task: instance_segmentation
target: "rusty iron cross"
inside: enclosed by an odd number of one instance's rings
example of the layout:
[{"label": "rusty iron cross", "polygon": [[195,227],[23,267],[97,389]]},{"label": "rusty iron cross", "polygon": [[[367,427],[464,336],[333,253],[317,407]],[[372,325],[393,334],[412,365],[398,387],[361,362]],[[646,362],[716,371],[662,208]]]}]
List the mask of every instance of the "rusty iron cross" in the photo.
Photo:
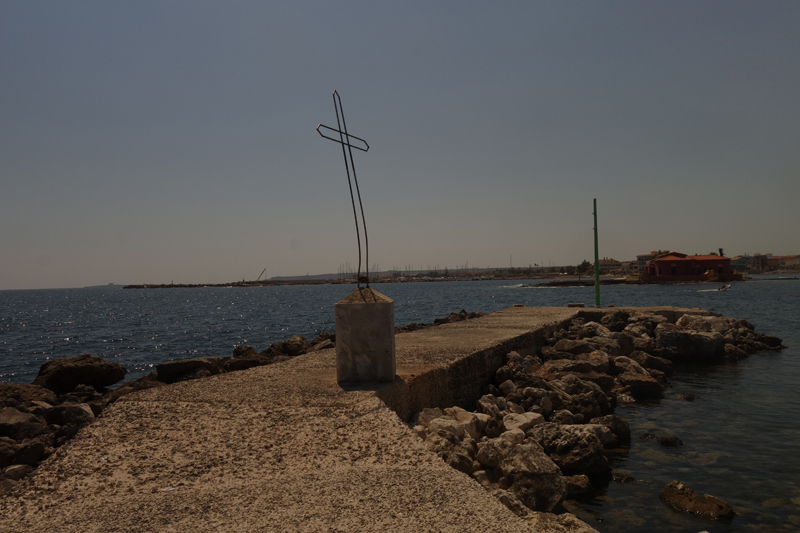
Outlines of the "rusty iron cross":
[{"label": "rusty iron cross", "polygon": [[[333,97],[337,121],[337,129],[320,124],[315,128],[321,136],[325,138],[341,144],[343,153],[355,222],[359,257],[357,275],[357,285],[359,289],[362,278],[360,274],[362,261],[361,243],[358,219],[352,183],[355,182],[365,240],[366,264],[364,280],[368,289],[369,285],[369,270],[368,239],[365,219],[352,152],[353,148],[365,152],[369,151],[369,146],[364,139],[348,134],[341,99],[338,92],[334,90]],[[329,132],[334,136],[325,135],[322,130]],[[350,175],[352,169],[352,182]]]}]

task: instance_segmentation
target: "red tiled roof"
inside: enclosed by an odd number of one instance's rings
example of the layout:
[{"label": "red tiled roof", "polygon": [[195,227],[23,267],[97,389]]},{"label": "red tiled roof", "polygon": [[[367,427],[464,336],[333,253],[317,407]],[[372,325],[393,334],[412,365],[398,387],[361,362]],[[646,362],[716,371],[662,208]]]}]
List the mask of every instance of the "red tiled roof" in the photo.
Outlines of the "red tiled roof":
[{"label": "red tiled roof", "polygon": [[730,257],[722,257],[715,255],[694,255],[682,257],[677,256],[670,254],[662,256],[654,259],[654,260],[677,261],[700,261],[723,260],[730,260]]}]

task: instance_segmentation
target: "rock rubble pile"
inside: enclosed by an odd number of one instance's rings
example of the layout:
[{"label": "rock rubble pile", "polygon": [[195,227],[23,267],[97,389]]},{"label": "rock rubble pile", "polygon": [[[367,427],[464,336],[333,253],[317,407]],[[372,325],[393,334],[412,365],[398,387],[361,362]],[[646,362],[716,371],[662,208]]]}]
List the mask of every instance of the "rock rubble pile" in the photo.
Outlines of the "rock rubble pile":
[{"label": "rock rubble pile", "polygon": [[[753,326],[744,320],[685,314],[673,324],[661,315],[618,312],[605,315],[598,324],[581,317],[573,319],[569,327],[555,332],[535,355],[507,354],[505,366],[500,367],[471,412],[458,407],[424,409],[414,418],[413,431],[449,465],[471,476],[519,516],[529,516],[532,512],[563,513],[565,500],[589,497],[614,478],[608,459],[611,453],[624,451],[631,438],[629,423],[613,413],[616,403],[657,400],[669,386],[674,363],[704,362],[740,358],[757,351],[782,349],[781,339],[753,332]],[[663,437],[658,439],[665,447],[683,444],[676,438]]]}]

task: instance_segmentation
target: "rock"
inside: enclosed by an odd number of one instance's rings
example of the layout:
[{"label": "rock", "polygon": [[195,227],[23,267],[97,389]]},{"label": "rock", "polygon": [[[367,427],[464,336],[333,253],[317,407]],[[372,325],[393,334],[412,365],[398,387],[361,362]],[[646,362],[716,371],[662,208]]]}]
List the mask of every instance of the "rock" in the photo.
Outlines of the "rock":
[{"label": "rock", "polygon": [[629,355],[630,359],[638,363],[643,368],[649,371],[652,369],[658,370],[670,377],[673,373],[672,363],[667,359],[650,355],[642,351],[636,350]]},{"label": "rock", "polygon": [[472,476],[483,488],[487,490],[491,490],[496,487],[497,483],[496,477],[491,471],[483,470],[473,470]]},{"label": "rock", "polygon": [[439,408],[424,408],[417,416],[417,423],[423,427],[428,428],[431,421],[437,418],[443,417],[444,415],[443,411]]},{"label": "rock", "polygon": [[571,513],[554,514],[543,512],[532,512],[526,518],[527,523],[530,531],[542,532],[565,533],[598,533],[597,531]]},{"label": "rock", "polygon": [[645,369],[634,360],[628,357],[619,356],[613,359],[614,367],[613,373],[617,375],[629,372],[636,374],[649,375]]},{"label": "rock", "polygon": [[613,438],[613,434],[604,426],[599,425],[589,428],[583,425],[559,425],[551,423],[547,423],[533,428],[528,432],[529,436],[542,446],[545,451],[566,475],[587,474],[607,474],[611,469],[603,453],[603,444],[595,432],[600,431],[608,442]]},{"label": "rock", "polygon": [[518,516],[523,517],[528,516],[531,512],[517,497],[515,494],[501,489],[496,489],[491,492],[491,494]]},{"label": "rock", "polygon": [[501,397],[498,398],[491,394],[487,394],[480,398],[476,403],[476,411],[489,415],[491,417],[497,417],[501,411],[506,411],[507,407],[506,400]]},{"label": "rock", "polygon": [[582,340],[578,340],[562,339],[557,342],[553,348],[557,351],[571,353],[569,354],[575,355],[583,353],[590,353],[595,349],[588,341]]},{"label": "rock", "polygon": [[445,431],[451,433],[460,439],[464,438],[468,434],[465,430],[464,425],[457,421],[447,417],[435,418],[430,422],[428,428],[430,432]]},{"label": "rock", "polygon": [[763,334],[756,334],[756,341],[761,343],[765,345],[771,349],[779,349],[784,347],[780,338]]},{"label": "rock", "polygon": [[610,356],[614,357],[622,355],[622,350],[617,340],[609,337],[596,337],[591,340],[591,344],[594,350],[600,350],[606,353]]},{"label": "rock", "polygon": [[502,382],[498,387],[504,396],[507,396],[512,393],[517,391],[517,388],[513,381],[509,380],[505,380],[507,381]]},{"label": "rock", "polygon": [[682,446],[683,442],[679,438],[675,436],[668,435],[666,436],[662,436],[657,439],[659,443],[663,446],[668,447],[675,447]]},{"label": "rock", "polygon": [[511,414],[507,415],[502,419],[506,430],[512,430],[519,429],[524,432],[526,431],[535,425],[540,424],[545,422],[544,417],[540,414],[529,412],[522,414]]},{"label": "rock", "polygon": [[611,480],[616,483],[626,484],[634,482],[638,480],[630,475],[629,472],[622,470],[613,470]]},{"label": "rock", "polygon": [[443,410],[445,414],[461,424],[466,435],[473,439],[479,439],[481,436],[486,424],[485,420],[489,419],[483,413],[480,418],[474,413],[465,410],[457,406]]},{"label": "rock", "polygon": [[37,401],[45,402],[52,405],[57,402],[56,394],[52,391],[46,388],[36,385],[30,384],[21,384],[11,385],[0,382],[0,408],[7,407],[16,407],[20,405],[28,406]]},{"label": "rock", "polygon": [[585,475],[577,475],[573,476],[564,476],[567,483],[567,490],[566,497],[572,499],[580,499],[590,497],[593,491],[589,478]]},{"label": "rock", "polygon": [[282,343],[282,352],[292,357],[304,354],[312,344],[303,337],[298,335],[294,335]]},{"label": "rock", "polygon": [[250,355],[256,355],[257,353],[255,349],[248,345],[236,345],[233,350],[233,358],[252,356]]},{"label": "rock", "polygon": [[738,360],[745,357],[749,354],[742,349],[730,343],[726,343],[724,346],[724,358],[732,360]]},{"label": "rock", "polygon": [[707,495],[701,495],[679,481],[672,481],[660,492],[659,497],[664,501],[677,510],[692,513],[706,518],[728,520],[733,518],[734,512],[732,508],[728,503],[713,496]]},{"label": "rock", "polygon": [[47,410],[45,414],[46,419],[49,424],[57,424],[61,426],[73,425],[76,426],[82,426],[90,423],[94,421],[95,417],[91,408],[88,404],[63,404]]},{"label": "rock", "polygon": [[12,458],[14,454],[19,448],[14,439],[6,437],[0,437],[0,470],[12,464]]},{"label": "rock", "polygon": [[[581,393],[579,394],[573,394],[571,398],[563,402],[563,407],[571,412],[575,416],[576,424],[580,418],[581,422],[604,415],[608,409],[603,408],[595,395],[588,393]],[[608,399],[602,394],[603,405],[608,406]]]},{"label": "rock", "polygon": [[151,373],[138,379],[126,382],[116,389],[108,392],[103,397],[102,401],[107,405],[114,402],[123,396],[141,390],[147,390],[147,389],[167,386],[167,384],[158,380],[156,371]]},{"label": "rock", "polygon": [[635,351],[635,341],[634,337],[629,334],[625,332],[621,332],[612,334],[612,338],[616,341],[619,347],[619,356],[629,356],[631,352]]},{"label": "rock", "polygon": [[11,479],[5,478],[0,478],[0,495],[2,495],[11,492],[16,485],[17,485],[17,481]]},{"label": "rock", "polygon": [[47,448],[52,448],[54,440],[52,435],[46,435],[37,438],[25,443],[16,451],[12,457],[11,462],[17,465],[27,465],[34,466],[44,458]]},{"label": "rock", "polygon": [[451,449],[460,443],[460,439],[452,433],[444,430],[439,430],[435,431],[429,431],[426,439],[425,440],[425,444],[429,449],[435,453],[440,454],[443,452]]},{"label": "rock", "polygon": [[33,384],[52,390],[57,394],[63,394],[73,391],[80,384],[92,386],[96,389],[101,389],[114,384],[123,379],[127,371],[123,366],[117,363],[106,361],[100,357],[86,353],[75,357],[69,357],[49,361],[41,366],[38,374]]},{"label": "rock", "polygon": [[660,383],[648,374],[644,374],[624,373],[616,378],[617,382],[625,388],[629,390],[631,396],[638,401],[648,399],[658,399],[663,397],[663,393]]},{"label": "rock", "polygon": [[630,443],[631,435],[630,426],[626,420],[614,414],[604,416],[590,419],[590,424],[598,424],[607,427],[614,435],[621,444]]},{"label": "rock", "polygon": [[572,425],[576,423],[573,413],[565,409],[560,409],[562,410],[555,411],[550,422],[562,425]]},{"label": "rock", "polygon": [[521,444],[525,439],[525,432],[519,428],[515,429],[509,430],[501,434],[499,438],[508,442],[513,446]]},{"label": "rock", "polygon": [[608,337],[612,333],[609,329],[602,325],[596,322],[588,322],[578,328],[576,332],[580,338]]},{"label": "rock", "polygon": [[31,413],[26,413],[11,407],[5,407],[0,412],[0,437],[8,437],[15,440],[21,440],[33,436],[46,425],[44,422]]},{"label": "rock", "polygon": [[8,479],[16,481],[20,480],[26,476],[34,470],[32,466],[28,465],[19,464],[7,467],[3,472],[3,476]]},{"label": "rock", "polygon": [[225,358],[220,361],[220,365],[225,372],[240,371],[259,366],[263,366],[274,363],[274,355],[268,355],[265,353],[259,353],[249,346],[236,346],[234,350],[232,358]]},{"label": "rock", "polygon": [[453,450],[442,453],[442,458],[449,466],[468,475],[472,474],[474,466],[472,458],[468,455],[459,450]]},{"label": "rock", "polygon": [[649,337],[643,337],[634,339],[634,350],[638,350],[644,352],[651,353],[655,348],[655,340]]},{"label": "rock", "polygon": [[173,383],[199,377],[196,373],[201,370],[206,370],[210,376],[221,372],[221,363],[218,357],[208,357],[206,358],[176,360],[158,364],[156,369],[158,380],[167,383]]},{"label": "rock", "polygon": [[506,440],[499,438],[492,438],[478,443],[478,451],[475,457],[481,464],[489,469],[493,469],[499,465],[513,448],[512,444]]},{"label": "rock", "polygon": [[497,468],[501,477],[500,486],[507,485],[514,494],[531,510],[551,512],[559,507],[566,493],[566,483],[559,469],[537,443],[521,444],[513,449]]},{"label": "rock", "polygon": [[724,339],[720,333],[685,331],[680,329],[676,326],[671,324],[660,324],[655,331],[656,354],[672,361],[677,360],[706,361],[722,354]]},{"label": "rock", "polygon": [[580,354],[575,357],[576,361],[584,361],[589,364],[592,371],[603,374],[607,373],[609,369],[609,357],[604,351],[596,350],[586,354]]},{"label": "rock", "polygon": [[[325,344],[329,343],[335,347],[335,343],[336,337],[335,333],[331,333],[326,331],[322,331],[319,335],[310,342],[312,348],[317,346],[321,344]],[[421,326],[418,330],[427,326],[423,324],[413,324],[413,323],[408,326],[414,325]],[[308,351],[312,351],[311,347]]]},{"label": "rock", "polygon": [[494,417],[489,419],[486,425],[484,430],[485,434],[488,438],[493,439],[499,437],[506,429],[501,419],[500,421],[499,417]]},{"label": "rock", "polygon": [[327,349],[335,349],[335,343],[330,340],[325,340],[316,344],[312,344],[307,351],[307,353],[311,353]]},{"label": "rock", "polygon": [[628,325],[629,313],[621,311],[615,311],[617,312],[607,314],[602,318],[600,323],[612,332],[622,332]]}]

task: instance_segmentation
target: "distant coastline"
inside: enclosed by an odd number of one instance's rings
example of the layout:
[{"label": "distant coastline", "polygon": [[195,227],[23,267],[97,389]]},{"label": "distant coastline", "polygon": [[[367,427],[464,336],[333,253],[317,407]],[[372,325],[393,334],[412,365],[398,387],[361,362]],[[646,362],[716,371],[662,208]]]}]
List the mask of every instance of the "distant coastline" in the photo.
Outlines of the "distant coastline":
[{"label": "distant coastline", "polygon": [[[489,276],[427,277],[382,277],[369,280],[371,284],[390,283],[408,283],[497,280],[498,281],[538,281],[551,280],[546,283],[533,283],[525,287],[565,287],[594,286],[594,279],[585,277],[581,279],[561,276],[509,276],[493,277]],[[149,284],[113,285],[113,288],[136,289],[161,289],[182,288],[259,287],[301,285],[331,285],[340,284],[347,285],[356,283],[355,279],[297,279],[284,278],[254,281],[244,281],[223,283],[191,284]],[[705,281],[670,281],[660,282],[646,281],[635,278],[622,278],[611,276],[603,276],[600,285],[688,284],[709,283],[716,283]],[[745,277],[743,281],[760,281],[761,278]],[[774,279],[799,279],[795,276],[783,278],[771,278]],[[101,288],[110,286],[86,287],[89,288]]]}]

